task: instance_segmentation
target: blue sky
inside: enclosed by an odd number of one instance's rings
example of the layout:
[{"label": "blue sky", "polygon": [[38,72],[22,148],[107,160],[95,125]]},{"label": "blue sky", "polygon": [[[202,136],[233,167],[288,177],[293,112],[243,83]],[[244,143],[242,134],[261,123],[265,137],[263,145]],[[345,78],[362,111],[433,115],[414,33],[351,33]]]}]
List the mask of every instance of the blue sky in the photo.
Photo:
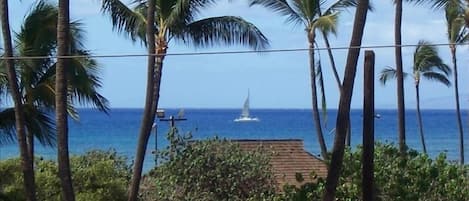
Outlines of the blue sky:
[{"label": "blue sky", "polygon": [[[240,108],[249,89],[251,93],[251,108],[311,108],[311,97],[307,51],[254,54],[238,54],[191,56],[169,56],[165,59],[160,102],[160,108]],[[102,66],[103,87],[101,93],[111,101],[111,107],[140,108],[144,105],[146,69],[146,57],[99,58],[98,61]],[[303,27],[286,24],[284,18],[261,7],[249,8],[245,0],[232,1],[224,0],[217,5],[207,9],[201,17],[225,15],[240,16],[253,23],[268,37],[271,43],[271,49],[291,49],[308,47]],[[95,55],[124,54],[143,54],[147,51],[138,43],[134,43],[113,31],[108,16],[101,15],[99,0],[71,0],[71,20],[81,20],[87,33],[87,46]],[[435,43],[446,43],[445,22],[443,12],[430,9],[426,7],[404,4],[403,44],[416,44],[421,38]],[[369,13],[363,42],[363,46],[382,45],[393,45],[393,31],[394,10],[391,0],[372,1],[376,11]],[[423,81],[421,88],[422,108],[454,108],[454,88],[448,88],[440,84]],[[460,92],[462,108],[467,108],[469,99],[467,88],[469,82],[468,75],[469,49],[465,46],[460,46],[458,55]],[[353,20],[354,9],[340,15],[337,36],[331,36],[331,44],[335,47],[343,47],[349,44]],[[376,79],[376,108],[396,108],[395,83],[391,82],[384,88]],[[326,51],[322,53],[326,84],[327,102],[328,108],[337,108],[339,94],[330,69]],[[10,1],[10,17],[13,31],[17,30],[31,6],[31,1]],[[168,53],[223,51],[248,50],[240,46],[204,49],[197,49],[172,40]],[[387,66],[394,66],[394,49],[390,48],[376,49],[376,72]],[[362,108],[363,53],[358,68],[352,108]],[[410,76],[406,82],[406,107],[415,108],[415,94],[412,80]],[[414,48],[403,48],[404,66],[405,71],[410,72]],[[334,52],[339,70],[342,77],[346,55],[346,50],[338,50]],[[445,45],[438,49],[445,62],[450,63],[449,50]],[[322,38],[318,37],[319,46],[324,47]]]}]

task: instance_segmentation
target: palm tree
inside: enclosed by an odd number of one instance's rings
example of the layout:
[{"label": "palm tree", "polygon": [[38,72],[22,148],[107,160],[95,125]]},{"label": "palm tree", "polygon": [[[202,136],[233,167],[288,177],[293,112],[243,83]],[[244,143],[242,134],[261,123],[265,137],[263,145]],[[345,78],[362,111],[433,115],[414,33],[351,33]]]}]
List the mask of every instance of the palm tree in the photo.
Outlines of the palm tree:
[{"label": "palm tree", "polygon": [[330,165],[329,164],[328,174],[326,180],[324,196],[323,197],[323,201],[331,201],[335,200],[336,189],[342,166],[345,146],[345,139],[348,127],[347,123],[350,119],[350,107],[358,60],[360,52],[360,48],[355,48],[361,46],[362,39],[369,5],[369,0],[360,0],[358,3],[355,15],[354,24],[351,38],[350,47],[355,47],[349,49],[346,64],[344,78],[341,93],[336,124],[336,132]]},{"label": "palm tree", "polygon": [[[325,37],[329,33],[336,33],[336,27],[339,10],[343,8],[356,5],[356,0],[343,0],[333,3],[323,14],[321,11],[321,7],[326,5],[327,1],[323,1],[315,0],[316,1],[304,0],[291,1],[281,0],[250,0],[251,6],[256,5],[260,5],[279,13],[282,15],[287,16],[287,22],[296,25],[300,24],[304,26],[309,44],[309,62],[312,99],[312,110],[315,128],[321,150],[321,154],[324,159],[327,159],[327,148],[324,139],[318,107],[318,102],[316,80],[317,81],[314,49],[316,41],[316,31],[320,31]],[[339,79],[337,73],[335,74],[336,80]],[[336,69],[333,69],[335,73],[336,72]],[[340,87],[340,80],[339,82],[338,81]]]},{"label": "palm tree", "polygon": [[205,47],[217,45],[224,45],[239,44],[246,45],[254,49],[262,49],[268,47],[268,42],[265,36],[252,24],[239,17],[229,16],[214,17],[199,19],[198,16],[203,9],[213,5],[216,2],[212,0],[156,0],[155,5],[155,23],[151,24],[146,20],[148,3],[147,1],[135,1],[132,9],[119,0],[102,0],[102,11],[110,15],[113,26],[119,32],[124,34],[134,41],[140,40],[150,48],[149,41],[145,38],[146,34],[145,25],[152,26],[154,31],[156,60],[153,69],[149,69],[147,83],[147,98],[144,111],[135,161],[132,183],[129,193],[129,200],[136,200],[137,192],[140,180],[144,156],[155,112],[158,105],[162,69],[169,43],[174,39],[199,47]]},{"label": "palm tree", "polygon": [[460,108],[459,91],[458,84],[458,74],[456,53],[457,49],[457,44],[461,44],[467,40],[467,30],[465,26],[465,3],[461,0],[423,0],[426,2],[431,4],[433,8],[438,9],[444,8],[446,20],[447,28],[447,33],[450,51],[451,53],[453,69],[453,79],[455,94],[456,109],[457,121],[459,131],[460,145],[460,163],[464,165],[464,135],[461,115]]},{"label": "palm tree", "polygon": [[17,139],[20,151],[21,159],[21,165],[23,173],[23,178],[26,197],[28,201],[36,201],[35,193],[35,189],[34,174],[33,164],[31,158],[28,154],[25,130],[25,120],[23,110],[23,105],[20,94],[13,60],[6,58],[13,56],[13,52],[10,29],[9,19],[8,0],[0,0],[0,18],[2,29],[3,40],[4,46],[4,54],[7,70],[9,89],[12,94],[12,96],[14,103],[15,123],[16,127]]},{"label": "palm tree", "polygon": [[[34,156],[34,146],[33,135],[42,144],[48,146],[54,146],[56,138],[55,133],[55,125],[52,119],[51,114],[55,105],[54,97],[56,92],[54,91],[56,64],[54,60],[50,58],[43,58],[41,59],[26,59],[18,60],[16,63],[18,73],[19,87],[24,105],[24,109],[26,124],[28,151],[30,156]],[[16,36],[15,55],[23,57],[38,56],[54,56],[57,43],[56,33],[57,31],[57,6],[40,0],[34,8],[25,19],[20,31]],[[108,107],[108,101],[96,91],[101,85],[98,74],[99,70],[96,62],[88,57],[74,58],[67,68],[67,73],[72,79],[68,79],[69,93],[68,114],[75,119],[79,116],[74,106],[80,104],[88,104],[98,108],[98,109],[107,113]],[[85,55],[89,55],[82,45],[83,43],[83,31],[79,22],[71,22],[71,38],[72,54]],[[8,108],[0,112],[0,121],[3,122],[3,127],[7,134],[13,135],[14,125],[11,123],[14,117],[13,110]]]},{"label": "palm tree", "polygon": [[55,103],[56,107],[55,111],[56,117],[57,139],[58,153],[58,173],[61,183],[63,200],[67,201],[74,201],[75,199],[71,176],[68,145],[68,135],[67,102],[67,82],[66,67],[70,61],[62,56],[71,55],[70,46],[70,31],[69,0],[58,0],[58,12],[57,35],[57,56],[58,56],[56,68],[55,97]]},{"label": "palm tree", "polygon": [[402,36],[401,30],[402,26],[402,0],[394,0],[395,6],[395,28],[394,32],[395,36],[395,58],[396,66],[397,88],[398,115],[398,131],[399,149],[401,153],[404,153],[406,149],[406,145],[405,138],[406,140],[405,129],[405,114],[404,91],[403,79],[402,54],[402,44],[401,40]]},{"label": "palm tree", "polygon": [[[414,79],[415,88],[416,92],[416,97],[417,117],[420,137],[424,154],[427,153],[423,129],[423,126],[420,109],[420,92],[419,88],[421,79],[422,77],[427,79],[436,81],[441,83],[447,86],[451,86],[448,77],[452,70],[445,64],[439,56],[436,48],[426,41],[419,41],[414,53],[413,56],[414,59],[412,69],[412,75]],[[397,77],[397,70],[390,67],[381,70],[380,80],[382,84],[386,84],[388,79]],[[404,77],[408,74],[404,73]]]}]

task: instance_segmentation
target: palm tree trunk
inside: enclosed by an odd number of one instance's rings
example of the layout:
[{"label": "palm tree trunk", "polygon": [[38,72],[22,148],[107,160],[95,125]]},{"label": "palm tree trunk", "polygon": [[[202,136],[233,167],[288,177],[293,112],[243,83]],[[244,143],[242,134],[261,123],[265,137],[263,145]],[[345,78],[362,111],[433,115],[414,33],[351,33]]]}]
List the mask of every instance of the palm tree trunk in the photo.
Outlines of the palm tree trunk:
[{"label": "palm tree trunk", "polygon": [[456,46],[454,45],[450,45],[450,47],[454,72],[454,83],[455,95],[456,105],[457,121],[459,130],[460,146],[459,144],[460,152],[460,164],[464,164],[464,139],[462,122],[460,108],[459,94],[458,81],[457,61],[456,56]]},{"label": "palm tree trunk", "polygon": [[327,160],[328,156],[327,155],[327,149],[324,138],[322,130],[322,124],[321,126],[320,116],[318,108],[317,94],[316,77],[315,63],[314,54],[314,29],[309,31],[308,32],[309,45],[310,75],[311,82],[312,100],[312,110],[314,122],[316,128],[316,132],[321,150],[321,154],[323,158],[323,159]]},{"label": "palm tree trunk", "polygon": [[32,133],[27,130],[25,131],[26,133],[27,142],[28,150],[28,154],[31,160],[31,162],[33,165],[34,168],[34,137]]},{"label": "palm tree trunk", "polygon": [[327,36],[325,32],[323,30],[322,33],[324,39],[328,54],[331,65],[333,72],[334,77],[336,81],[337,86],[338,86],[340,92],[341,86],[342,88],[341,82],[335,62],[334,58],[329,41]]},{"label": "palm tree trunk", "polygon": [[159,97],[155,96],[155,94],[159,94],[159,80],[161,80],[161,73],[157,74],[156,72],[161,72],[164,57],[158,55],[158,61],[155,66],[155,32],[153,28],[155,15],[155,0],[148,0],[147,17],[147,23],[146,30],[148,45],[148,49],[149,57],[148,55],[147,76],[146,97],[143,116],[139,134],[137,149],[133,171],[132,179],[129,191],[128,201],[137,201],[137,199],[145,154],[151,132],[151,127],[155,119],[155,114]]},{"label": "palm tree trunk", "polygon": [[55,87],[56,93],[55,99],[56,107],[56,122],[57,136],[58,158],[58,172],[61,183],[62,191],[62,196],[65,201],[75,201],[75,196],[73,188],[70,167],[68,141],[68,130],[67,107],[67,87],[66,68],[68,60],[60,57],[70,55],[70,50],[69,43],[70,45],[69,30],[70,21],[69,12],[69,0],[59,0],[58,20],[57,29],[57,54],[59,57],[57,61],[56,72],[56,83]]},{"label": "palm tree trunk", "polygon": [[402,7],[402,0],[396,0],[395,22],[395,53],[396,67],[397,89],[398,115],[398,129],[399,149],[401,153],[404,153],[406,149],[405,121],[405,113],[404,92],[403,69],[402,62],[402,49],[401,44],[402,46],[401,40],[402,12],[403,8]]},{"label": "palm tree trunk", "polygon": [[[331,48],[328,38],[325,32],[323,30],[322,33],[324,39],[328,54],[331,65],[333,72],[334,77],[336,81],[339,91],[341,90],[342,86],[339,74],[336,66],[335,61]],[[351,129],[351,124],[350,119],[348,123],[349,127],[347,133],[346,142],[347,146],[351,147],[351,134],[352,136]]]},{"label": "palm tree trunk", "polygon": [[[14,103],[15,118],[15,122],[17,138],[18,143],[20,152],[21,160],[21,165],[23,173],[23,180],[26,197],[27,201],[36,201],[35,193],[35,189],[34,174],[33,164],[29,155],[27,146],[25,130],[25,120],[22,101],[18,86],[16,73],[14,65],[14,61],[11,59],[6,59],[5,61],[7,69],[8,82]],[[3,37],[4,49],[4,57],[13,57],[13,48],[12,46],[9,19],[8,0],[1,0],[0,5],[2,33]]]},{"label": "palm tree trunk", "polygon": [[421,140],[423,151],[425,154],[427,153],[426,146],[425,142],[423,129],[423,125],[420,108],[420,101],[419,88],[419,84],[417,84],[415,85],[416,93],[417,116],[419,129],[419,131]]},{"label": "palm tree trunk", "polygon": [[[358,60],[360,52],[360,48],[351,48],[348,52],[343,84],[342,87],[336,124],[336,133],[334,141],[334,146],[332,152],[332,156],[326,180],[324,196],[323,197],[323,201],[334,201],[335,199],[336,189],[340,175],[340,171],[342,167],[345,145],[345,138],[347,130],[347,123],[350,119],[350,107]],[[360,47],[361,45],[366,18],[369,4],[369,0],[360,0],[356,10],[354,24],[350,46],[351,47]]]}]

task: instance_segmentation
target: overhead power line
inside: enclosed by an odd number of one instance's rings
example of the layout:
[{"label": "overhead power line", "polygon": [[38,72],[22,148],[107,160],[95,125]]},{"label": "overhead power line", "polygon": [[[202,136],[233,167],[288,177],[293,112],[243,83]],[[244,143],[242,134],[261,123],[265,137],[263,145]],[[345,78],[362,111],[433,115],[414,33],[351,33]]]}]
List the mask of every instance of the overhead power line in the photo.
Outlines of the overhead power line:
[{"label": "overhead power line", "polygon": [[[290,49],[279,49],[257,50],[250,50],[228,51],[197,52],[168,53],[164,56],[188,56],[211,55],[236,54],[242,54],[265,53],[293,52],[307,51],[311,49],[308,48],[294,48]],[[54,59],[63,58],[67,59],[76,58],[113,58],[136,57],[144,57],[152,55],[150,54],[105,54],[101,55],[82,55],[60,56],[22,56],[4,57],[0,57],[0,60],[13,60],[36,59]],[[329,49],[334,50],[340,50],[355,49],[359,48],[364,49],[373,49],[394,48],[399,46],[397,45],[371,45],[367,46],[352,46],[334,47],[326,48],[328,47],[313,48],[316,50],[325,50]],[[430,44],[430,46],[444,46],[455,45],[460,46],[469,45],[469,43],[440,43],[436,44]],[[419,44],[407,44],[405,45],[398,45],[401,47],[415,47]],[[163,56],[163,54],[152,54],[155,56]]]}]

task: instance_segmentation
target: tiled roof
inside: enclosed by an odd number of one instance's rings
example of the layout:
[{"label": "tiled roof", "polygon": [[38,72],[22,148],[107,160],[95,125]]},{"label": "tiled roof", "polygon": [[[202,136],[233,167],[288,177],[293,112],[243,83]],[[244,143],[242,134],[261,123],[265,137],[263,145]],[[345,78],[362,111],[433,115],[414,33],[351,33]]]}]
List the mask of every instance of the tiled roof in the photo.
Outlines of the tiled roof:
[{"label": "tiled roof", "polygon": [[[314,172],[319,177],[325,178],[327,175],[327,166],[323,161],[306,151],[304,149],[303,141],[295,139],[288,139],[284,140],[230,140],[234,143],[238,143],[243,151],[253,151],[260,148],[272,153],[271,160],[272,170],[277,181],[279,187],[282,188],[284,184],[289,184],[298,186],[306,182],[314,181],[316,179],[311,177],[311,173]],[[297,174],[301,174],[304,180],[303,182],[298,182],[296,178]]]}]

